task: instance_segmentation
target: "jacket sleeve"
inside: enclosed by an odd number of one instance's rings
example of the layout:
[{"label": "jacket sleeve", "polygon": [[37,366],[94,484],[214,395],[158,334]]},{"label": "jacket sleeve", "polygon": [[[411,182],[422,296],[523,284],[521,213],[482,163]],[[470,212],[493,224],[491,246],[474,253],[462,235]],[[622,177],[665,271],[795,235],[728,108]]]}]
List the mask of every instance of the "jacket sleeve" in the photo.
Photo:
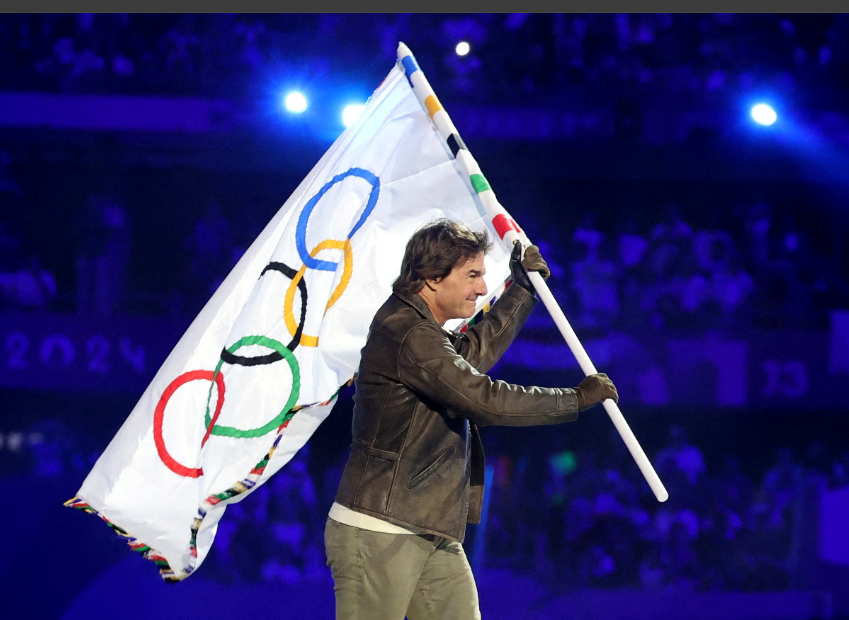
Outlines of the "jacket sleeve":
[{"label": "jacket sleeve", "polygon": [[458,353],[442,329],[430,320],[413,327],[405,337],[399,350],[398,365],[399,380],[433,408],[435,403],[446,409],[449,416],[466,418],[479,425],[523,426],[556,424],[576,420],[579,412],[576,392],[569,388],[526,387],[499,380],[493,381],[488,375],[480,373]]},{"label": "jacket sleeve", "polygon": [[538,300],[532,293],[517,285],[511,284],[483,317],[482,321],[460,334],[455,344],[457,352],[473,367],[483,373],[488,372],[502,356],[518,334]]}]

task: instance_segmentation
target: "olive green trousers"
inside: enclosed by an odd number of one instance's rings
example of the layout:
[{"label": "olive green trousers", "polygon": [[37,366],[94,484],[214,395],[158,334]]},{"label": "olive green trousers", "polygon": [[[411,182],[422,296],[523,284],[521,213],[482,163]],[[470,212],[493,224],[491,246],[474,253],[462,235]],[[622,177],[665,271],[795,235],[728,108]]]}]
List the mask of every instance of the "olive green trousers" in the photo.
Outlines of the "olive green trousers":
[{"label": "olive green trousers", "polygon": [[438,536],[382,533],[344,525],[328,518],[325,530],[325,544],[327,559],[334,581],[337,620],[402,620],[406,617],[410,620],[480,620],[477,587],[462,545]]}]

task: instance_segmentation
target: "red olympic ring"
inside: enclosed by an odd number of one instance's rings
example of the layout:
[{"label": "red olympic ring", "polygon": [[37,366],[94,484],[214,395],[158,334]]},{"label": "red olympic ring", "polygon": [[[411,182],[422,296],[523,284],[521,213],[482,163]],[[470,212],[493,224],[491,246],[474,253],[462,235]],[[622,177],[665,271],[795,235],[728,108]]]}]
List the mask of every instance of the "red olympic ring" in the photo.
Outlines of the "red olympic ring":
[{"label": "red olympic ring", "polygon": [[173,472],[185,477],[197,478],[204,474],[202,468],[189,468],[177,462],[167,451],[162,433],[162,429],[166,405],[176,390],[183,385],[191,381],[200,380],[214,381],[217,387],[218,397],[214,414],[203,438],[201,446],[205,444],[210,435],[223,406],[225,387],[222,374],[204,370],[197,370],[182,374],[170,383],[163,393],[155,409],[153,425],[155,443],[160,459]]}]

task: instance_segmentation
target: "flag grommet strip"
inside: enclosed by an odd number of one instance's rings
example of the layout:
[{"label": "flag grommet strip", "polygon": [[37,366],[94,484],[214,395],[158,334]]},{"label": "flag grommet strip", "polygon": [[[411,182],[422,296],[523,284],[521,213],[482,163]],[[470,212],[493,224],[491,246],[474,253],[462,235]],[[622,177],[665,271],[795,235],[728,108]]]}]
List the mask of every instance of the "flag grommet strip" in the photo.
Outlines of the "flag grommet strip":
[{"label": "flag grommet strip", "polygon": [[76,497],[64,502],[64,506],[76,509],[97,516],[101,519],[118,535],[127,539],[128,546],[135,552],[156,564],[163,579],[167,581],[179,581],[166,559],[160,554],[144,543],[140,541],[113,523],[99,512],[82,499]]}]

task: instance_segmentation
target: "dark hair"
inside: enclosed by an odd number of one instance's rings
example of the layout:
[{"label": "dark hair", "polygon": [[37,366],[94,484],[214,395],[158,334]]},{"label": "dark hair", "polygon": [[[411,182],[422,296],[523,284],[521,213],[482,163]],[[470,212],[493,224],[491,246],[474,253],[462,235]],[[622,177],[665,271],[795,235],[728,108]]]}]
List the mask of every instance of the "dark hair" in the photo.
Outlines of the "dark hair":
[{"label": "dark hair", "polygon": [[423,226],[412,235],[407,244],[399,276],[393,284],[393,291],[407,295],[418,293],[423,287],[426,279],[438,279],[446,277],[459,262],[464,262],[482,252],[485,254],[493,244],[486,229],[479,232],[473,231],[462,223],[443,218]]}]

